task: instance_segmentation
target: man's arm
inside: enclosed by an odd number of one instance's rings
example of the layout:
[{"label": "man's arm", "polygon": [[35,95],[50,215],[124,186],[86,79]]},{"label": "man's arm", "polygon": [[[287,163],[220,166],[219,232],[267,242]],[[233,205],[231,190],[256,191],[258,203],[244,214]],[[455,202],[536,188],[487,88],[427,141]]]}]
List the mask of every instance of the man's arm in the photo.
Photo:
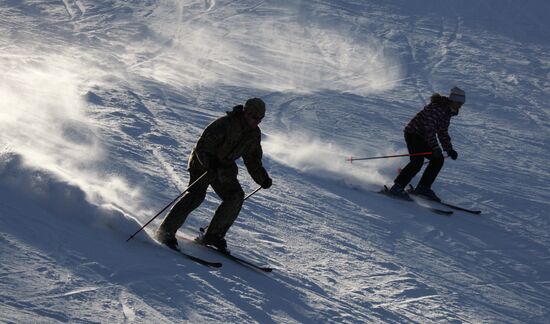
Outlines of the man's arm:
[{"label": "man's arm", "polygon": [[227,132],[228,126],[224,119],[220,118],[209,125],[203,132],[197,143],[195,150],[195,155],[199,161],[200,164],[206,169],[214,167],[215,159],[217,150],[222,144]]},{"label": "man's arm", "polygon": [[269,178],[268,174],[264,167],[262,162],[263,152],[260,141],[261,133],[258,132],[258,136],[251,148],[243,154],[243,160],[248,171],[251,176],[256,183],[262,185],[266,182]]}]

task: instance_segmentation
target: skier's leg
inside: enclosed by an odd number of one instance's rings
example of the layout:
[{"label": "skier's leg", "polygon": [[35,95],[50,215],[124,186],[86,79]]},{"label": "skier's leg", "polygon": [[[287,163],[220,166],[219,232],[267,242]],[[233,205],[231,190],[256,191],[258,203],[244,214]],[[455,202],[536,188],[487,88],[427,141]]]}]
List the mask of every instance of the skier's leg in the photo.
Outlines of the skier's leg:
[{"label": "skier's leg", "polygon": [[236,177],[228,181],[223,183],[217,180],[212,183],[212,186],[214,190],[222,200],[222,202],[216,211],[214,216],[209,225],[205,237],[208,238],[210,237],[216,239],[216,238],[223,239],[227,232],[238,216],[244,200],[244,192]]},{"label": "skier's leg", "polygon": [[[188,215],[204,201],[207,189],[210,181],[208,177],[204,177],[192,187],[179,199],[171,209],[163,221],[157,232],[157,237],[162,238],[162,237],[173,238],[178,229],[183,225]],[[191,171],[190,171],[190,177],[189,184],[194,182],[203,174]]]},{"label": "skier's leg", "polygon": [[444,157],[442,156],[438,158],[430,157],[428,158],[430,161],[419,182],[418,187],[430,189],[435,180],[438,175],[444,164]]},{"label": "skier's leg", "polygon": [[[401,188],[405,188],[407,185],[421,169],[423,165],[424,160],[424,156],[410,156],[410,162],[406,165],[395,179],[394,182],[396,184]],[[412,134],[405,133],[405,138],[407,145],[408,150],[410,154],[425,152],[426,150],[430,151],[424,141],[420,136]]]}]

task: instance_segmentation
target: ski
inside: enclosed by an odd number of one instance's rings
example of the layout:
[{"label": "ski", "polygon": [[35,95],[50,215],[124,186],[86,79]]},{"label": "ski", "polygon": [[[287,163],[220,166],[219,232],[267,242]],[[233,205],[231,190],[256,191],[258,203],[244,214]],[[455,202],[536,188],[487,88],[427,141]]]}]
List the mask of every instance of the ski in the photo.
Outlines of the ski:
[{"label": "ski", "polygon": [[218,262],[213,262],[202,259],[189,254],[179,249],[172,249],[188,259],[203,265],[214,268],[218,268],[222,267],[222,263]]},{"label": "ski", "polygon": [[[446,202],[440,201],[432,201],[434,202],[453,209],[457,210],[462,211],[473,214],[481,214],[481,211],[479,210],[474,210],[465,208],[455,205]],[[413,190],[414,192],[414,188],[413,186],[409,184],[409,190],[407,190],[408,193],[414,195]]]},{"label": "ski", "polygon": [[218,262],[213,262],[202,259],[187,253],[178,248],[172,248],[167,246],[169,249],[178,253],[182,256],[188,259],[208,267],[214,268],[218,268],[222,267],[222,263]]},{"label": "ski", "polygon": [[202,259],[189,254],[179,249],[171,249],[177,252],[186,258],[203,265],[209,267],[216,268],[220,268],[223,264],[219,262],[213,262]]},{"label": "ski", "polygon": [[481,210],[473,210],[465,208],[451,204],[444,202],[438,202],[441,204],[448,207],[453,209],[458,210],[469,213],[479,215],[477,214],[481,214]]},{"label": "ski", "polygon": [[389,194],[389,189],[385,184],[383,189],[378,192],[391,198],[415,203],[419,206],[423,208],[425,208],[436,214],[445,215],[449,216],[453,214],[453,211],[441,209],[429,206],[422,205],[413,200],[407,200],[398,198],[393,196],[394,195]]},{"label": "ski", "polygon": [[[247,260],[240,257],[238,257],[228,252],[225,252],[221,251],[214,247],[206,245],[202,245],[210,249],[215,251],[221,255],[222,255],[236,262],[241,264],[252,268],[258,270],[265,272],[272,272],[273,270],[272,268],[268,267],[260,266],[252,262]],[[201,243],[196,243],[199,244]]]},{"label": "ski", "polygon": [[234,255],[230,253],[221,251],[216,248],[212,246],[202,244],[192,239],[178,235],[177,237],[180,239],[199,245],[214,251],[223,256],[235,262],[248,267],[264,272],[271,272],[274,270],[270,267],[266,267],[258,265],[248,260]]}]

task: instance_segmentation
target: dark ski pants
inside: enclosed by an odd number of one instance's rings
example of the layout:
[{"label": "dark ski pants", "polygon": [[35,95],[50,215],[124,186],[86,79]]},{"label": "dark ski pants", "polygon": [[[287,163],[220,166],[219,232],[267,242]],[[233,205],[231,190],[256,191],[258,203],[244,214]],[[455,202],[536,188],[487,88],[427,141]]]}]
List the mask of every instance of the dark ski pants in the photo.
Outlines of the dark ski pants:
[{"label": "dark ski pants", "polygon": [[[215,192],[223,200],[217,209],[213,218],[208,226],[207,235],[212,235],[220,237],[224,237],[226,233],[237,218],[242,206],[244,199],[244,192],[236,177],[226,182],[222,182],[216,177],[208,174],[187,191],[172,208],[160,226],[160,230],[174,235],[177,231],[184,223],[188,215],[195,209],[201,205],[205,198],[208,187],[210,184]],[[203,173],[203,171],[199,172],[190,170],[190,176],[189,185],[197,180]]]},{"label": "dark ski pants", "polygon": [[[421,169],[423,165],[425,157],[430,161],[421,178],[417,186],[422,186],[430,189],[444,163],[444,157],[435,158],[430,155],[427,156],[411,156],[410,161],[400,173],[394,181],[394,183],[399,185],[404,188],[405,188]],[[404,133],[405,139],[409,153],[412,154],[432,151],[432,150],[421,136],[409,133]]]}]

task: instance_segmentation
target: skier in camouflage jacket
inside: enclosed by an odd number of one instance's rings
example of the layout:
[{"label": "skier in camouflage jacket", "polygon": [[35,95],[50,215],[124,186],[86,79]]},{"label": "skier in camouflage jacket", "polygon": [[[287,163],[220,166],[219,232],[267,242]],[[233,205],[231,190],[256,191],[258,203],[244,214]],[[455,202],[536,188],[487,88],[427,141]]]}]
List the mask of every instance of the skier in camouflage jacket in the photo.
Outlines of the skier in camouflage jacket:
[{"label": "skier in camouflage jacket", "polygon": [[[426,152],[433,152],[428,157],[429,163],[420,180],[416,188],[414,193],[439,202],[440,200],[431,188],[444,163],[444,158],[438,140],[443,148],[453,160],[457,160],[458,154],[454,149],[448,131],[451,117],[458,115],[459,110],[465,101],[465,92],[455,86],[448,97],[437,94],[432,95],[430,103],[423,108],[420,112],[416,114],[404,129],[404,136],[410,154]],[[424,161],[424,156],[411,156],[410,161],[400,173],[394,181],[394,184],[390,190],[390,193],[405,199],[410,199],[404,190],[407,185],[412,179],[422,168]]]},{"label": "skier in camouflage jacket", "polygon": [[238,168],[235,161],[242,157],[245,165],[253,180],[265,189],[271,187],[272,181],[262,163],[261,131],[258,126],[265,114],[265,104],[260,98],[251,98],[243,105],[235,106],[232,111],[214,121],[204,130],[190,156],[188,164],[188,170],[190,174],[189,184],[194,182],[207,172],[196,184],[190,187],[188,191],[172,208],[157,231],[156,236],[160,242],[176,249],[177,245],[175,234],[185,221],[188,215],[204,201],[208,186],[211,185],[222,201],[208,227],[206,234],[200,239],[201,243],[215,246],[222,251],[226,249],[225,235],[239,214],[244,200],[244,192],[237,178]]}]

